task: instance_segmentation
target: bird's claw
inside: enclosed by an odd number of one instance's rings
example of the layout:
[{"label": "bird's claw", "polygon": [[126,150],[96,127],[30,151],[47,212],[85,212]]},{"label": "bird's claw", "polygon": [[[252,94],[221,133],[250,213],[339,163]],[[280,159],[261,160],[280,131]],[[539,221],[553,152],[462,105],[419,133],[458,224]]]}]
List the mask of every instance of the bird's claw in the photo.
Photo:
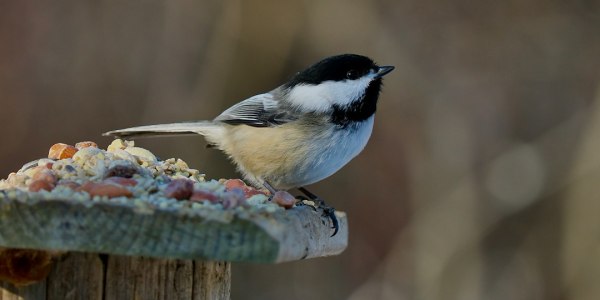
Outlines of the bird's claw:
[{"label": "bird's claw", "polygon": [[332,225],[332,227],[330,228],[334,229],[334,230],[333,234],[329,237],[332,237],[336,235],[339,230],[339,223],[336,216],[335,215],[335,208],[327,206],[323,206],[323,216],[325,216],[331,219]]},{"label": "bird's claw", "polygon": [[[323,200],[317,199],[319,200],[309,200],[315,202],[315,206],[310,205],[306,205],[308,206],[312,208],[316,212],[318,208],[322,209],[323,213],[322,214],[323,217],[328,217],[331,221],[332,225],[331,229],[335,229],[333,233],[330,237],[334,236],[338,233],[339,229],[339,223],[335,214],[335,208],[328,206]],[[302,205],[305,205],[303,202]]]}]

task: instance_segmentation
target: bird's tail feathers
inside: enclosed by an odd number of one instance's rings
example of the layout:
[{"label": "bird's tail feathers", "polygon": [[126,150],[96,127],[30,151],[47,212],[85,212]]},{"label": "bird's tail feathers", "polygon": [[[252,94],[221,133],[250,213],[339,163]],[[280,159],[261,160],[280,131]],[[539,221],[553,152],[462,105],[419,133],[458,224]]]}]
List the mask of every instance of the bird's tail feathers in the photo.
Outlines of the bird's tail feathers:
[{"label": "bird's tail feathers", "polygon": [[200,134],[208,137],[213,136],[219,132],[223,128],[211,121],[197,121],[195,122],[188,122],[165,124],[150,125],[114,130],[102,134],[105,136],[113,136],[121,138],[134,138],[147,137],[170,136],[183,135]]}]

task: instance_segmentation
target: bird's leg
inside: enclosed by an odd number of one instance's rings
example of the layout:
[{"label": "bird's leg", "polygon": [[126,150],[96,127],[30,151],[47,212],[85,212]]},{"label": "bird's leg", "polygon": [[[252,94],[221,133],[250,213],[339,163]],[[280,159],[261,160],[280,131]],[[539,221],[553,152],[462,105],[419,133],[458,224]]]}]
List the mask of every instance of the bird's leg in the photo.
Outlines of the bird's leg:
[{"label": "bird's leg", "polygon": [[266,189],[271,193],[271,198],[276,193],[276,189],[270,184],[265,180],[264,182],[263,180],[263,184]]},{"label": "bird's leg", "polygon": [[298,190],[300,191],[313,201],[314,201],[317,206],[318,207],[322,209],[323,209],[323,215],[326,216],[330,218],[332,222],[332,229],[334,229],[334,233],[330,236],[332,237],[336,235],[339,229],[339,224],[336,216],[335,215],[335,210],[334,208],[327,205],[324,200],[309,191],[303,187],[299,187]]}]

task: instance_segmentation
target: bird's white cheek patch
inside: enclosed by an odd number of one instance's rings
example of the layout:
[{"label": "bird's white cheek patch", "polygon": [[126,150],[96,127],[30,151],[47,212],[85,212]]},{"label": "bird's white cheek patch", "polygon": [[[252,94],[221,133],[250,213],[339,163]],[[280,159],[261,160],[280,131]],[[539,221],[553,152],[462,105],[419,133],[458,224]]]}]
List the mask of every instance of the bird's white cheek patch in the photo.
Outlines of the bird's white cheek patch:
[{"label": "bird's white cheek patch", "polygon": [[335,81],[327,81],[317,85],[298,85],[291,90],[289,97],[292,104],[306,111],[326,112],[334,105],[344,106],[362,97],[372,78],[366,77],[355,80]]},{"label": "bird's white cheek patch", "polygon": [[330,97],[329,93],[325,87],[321,85],[303,85],[296,85],[291,91],[289,95],[289,99],[292,104],[293,105],[305,111],[309,111],[324,112],[330,109]]}]

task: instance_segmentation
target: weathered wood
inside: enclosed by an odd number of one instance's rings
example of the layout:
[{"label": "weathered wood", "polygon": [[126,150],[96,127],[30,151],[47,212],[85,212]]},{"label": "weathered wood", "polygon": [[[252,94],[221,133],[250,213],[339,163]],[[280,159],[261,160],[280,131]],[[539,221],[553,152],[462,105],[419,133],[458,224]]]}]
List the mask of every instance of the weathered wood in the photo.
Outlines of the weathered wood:
[{"label": "weathered wood", "polygon": [[193,292],[192,299],[196,300],[209,299],[221,299],[222,295],[229,295],[231,287],[231,264],[226,262],[200,263],[196,262],[194,266],[194,282],[200,282],[194,287]]},{"label": "weathered wood", "polygon": [[47,299],[46,294],[47,287],[45,279],[35,284],[23,287],[16,287],[11,284],[6,282],[0,281],[0,300],[17,300],[40,299]]},{"label": "weathered wood", "polygon": [[85,201],[65,199],[12,199],[4,195],[0,200],[0,246],[14,248],[45,249],[166,258],[262,262],[282,262],[337,254],[343,251],[347,245],[348,231],[345,214],[337,213],[340,229],[336,236],[331,237],[330,220],[312,207],[301,206],[288,210],[279,210],[268,213],[251,209],[221,210],[178,208],[163,208],[137,201],[123,203],[100,201]]},{"label": "weathered wood", "polygon": [[57,259],[54,266],[47,279],[39,283],[19,288],[4,282],[0,283],[0,300],[16,300],[93,299],[147,299],[152,300],[165,299],[199,300],[210,299],[230,299],[231,278],[230,263],[184,260],[173,260],[139,257],[101,255],[71,252]]},{"label": "weathered wood", "polygon": [[193,279],[193,261],[171,260],[165,260],[150,258],[131,257],[119,256],[113,256],[108,259],[106,290],[106,299],[192,299]]},{"label": "weathered wood", "polygon": [[47,279],[47,299],[82,300],[103,300],[102,296],[104,275],[104,268],[103,263],[97,254],[71,253],[57,257],[56,262]]}]

